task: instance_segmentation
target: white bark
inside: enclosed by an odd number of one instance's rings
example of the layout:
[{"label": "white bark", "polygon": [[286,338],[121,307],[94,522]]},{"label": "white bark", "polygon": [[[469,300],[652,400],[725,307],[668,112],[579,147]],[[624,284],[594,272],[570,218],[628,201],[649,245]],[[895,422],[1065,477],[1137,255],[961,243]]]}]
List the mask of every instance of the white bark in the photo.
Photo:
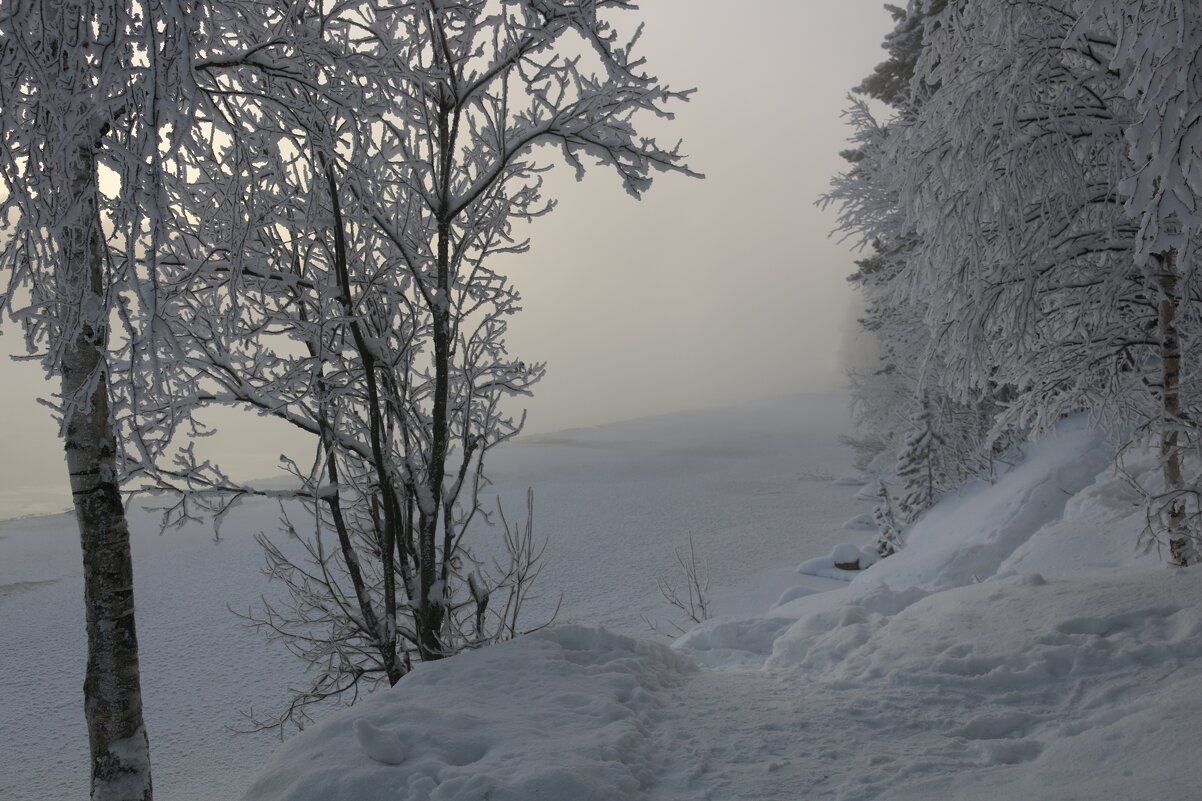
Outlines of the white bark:
[{"label": "white bark", "polygon": [[83,556],[88,657],[83,690],[90,745],[93,801],[152,801],[152,788],[147,737],[143,722],[129,533],[118,483],[116,438],[112,427],[105,370],[106,332],[103,268],[103,242],[97,206],[97,188],[93,144],[85,138],[76,148],[70,184],[77,212],[62,232],[64,286],[78,305],[80,318],[64,348],[60,367],[62,395],[65,404],[64,443]]}]

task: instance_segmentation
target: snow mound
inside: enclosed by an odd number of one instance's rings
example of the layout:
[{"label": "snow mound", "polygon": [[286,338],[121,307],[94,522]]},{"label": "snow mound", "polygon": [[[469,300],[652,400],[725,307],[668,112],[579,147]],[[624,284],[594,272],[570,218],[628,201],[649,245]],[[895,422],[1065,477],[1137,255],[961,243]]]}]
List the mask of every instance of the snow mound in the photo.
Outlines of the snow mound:
[{"label": "snow mound", "polygon": [[664,646],[582,626],[564,625],[439,663],[421,665],[391,690],[374,693],[351,709],[332,715],[283,744],[245,795],[245,801],[440,801],[526,801],[539,798],[606,801],[629,796],[649,781],[653,770],[645,744],[647,733],[663,704],[658,696],[697,668],[689,656]]},{"label": "snow mound", "polygon": [[785,589],[778,597],[777,601],[773,605],[773,609],[784,605],[803,597],[807,597],[819,592],[813,588],[803,585],[795,585]]},{"label": "snow mound", "polygon": [[[1138,536],[1146,522],[1142,501],[1128,480],[1109,468],[1101,472],[1092,483],[1067,501],[1062,517],[1049,523],[1038,530],[999,566],[999,575],[1037,571],[1049,576],[1118,574],[1133,569],[1153,569],[1163,564],[1163,558],[1154,551],[1148,552],[1138,546]],[[1149,454],[1143,454],[1155,469],[1157,460]]]},{"label": "snow mound", "polygon": [[862,487],[854,496],[857,500],[870,501],[875,501],[878,497],[880,490],[880,480],[871,480],[864,483]]},{"label": "snow mound", "polygon": [[[848,543],[836,545],[829,555],[803,561],[796,569],[796,573],[843,581],[852,581],[860,572],[878,561],[876,554]],[[856,568],[842,567],[840,566],[856,564]],[[781,600],[778,605],[786,602]]]},{"label": "snow mound", "polygon": [[353,721],[353,729],[360,746],[367,757],[375,761],[388,765],[400,765],[404,760],[405,753],[404,747],[396,733],[377,728],[366,719],[361,718]]},{"label": "snow mound", "polygon": [[[779,635],[792,624],[792,620],[768,617],[752,617],[735,619],[714,619],[698,625],[677,640],[673,646],[692,655],[698,663],[711,668],[742,667],[759,667],[772,652],[774,643]],[[809,594],[814,591],[806,588],[795,587]]]},{"label": "snow mound", "polygon": [[1202,639],[1190,641],[1202,631],[1202,590],[1188,585],[1199,578],[1185,579],[1182,571],[1085,580],[1045,579],[1038,575],[1016,576],[933,594],[914,588],[898,592],[883,587],[852,604],[801,619],[777,639],[767,666],[819,672],[830,679],[864,681],[884,678],[894,685],[972,684],[1006,690],[1037,688],[1056,677],[1089,675],[1141,666],[1149,656],[1190,659],[1202,656]]}]

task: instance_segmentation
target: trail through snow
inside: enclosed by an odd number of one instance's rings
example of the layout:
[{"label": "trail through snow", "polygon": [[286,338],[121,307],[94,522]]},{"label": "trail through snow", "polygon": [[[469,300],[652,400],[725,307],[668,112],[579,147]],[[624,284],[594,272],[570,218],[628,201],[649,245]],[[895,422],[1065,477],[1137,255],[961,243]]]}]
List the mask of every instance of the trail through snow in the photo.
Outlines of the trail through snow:
[{"label": "trail through snow", "polygon": [[[1162,801],[1196,798],[1192,778],[1172,766],[1191,752],[1202,727],[1202,595],[1198,570],[1176,575],[1144,574],[1099,583],[1078,579],[1044,581],[1034,576],[1002,580],[920,600],[893,616],[845,608],[838,617],[797,623],[766,669],[703,670],[674,692],[656,742],[666,769],[648,794],[657,801],[696,799],[841,799],[1015,799]],[[802,639],[809,643],[803,658],[795,650]],[[1150,579],[1165,586],[1149,592]]]}]

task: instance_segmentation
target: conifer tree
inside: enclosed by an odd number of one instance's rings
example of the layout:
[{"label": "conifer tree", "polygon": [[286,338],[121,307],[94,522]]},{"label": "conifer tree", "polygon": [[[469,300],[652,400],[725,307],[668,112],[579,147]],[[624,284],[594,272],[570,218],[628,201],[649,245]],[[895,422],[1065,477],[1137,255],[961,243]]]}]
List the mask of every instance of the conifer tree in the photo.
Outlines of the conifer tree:
[{"label": "conifer tree", "polygon": [[946,440],[939,434],[928,397],[919,395],[919,408],[911,418],[911,430],[898,454],[896,470],[897,479],[902,483],[902,493],[899,503],[899,512],[904,523],[911,523],[935,502],[942,490],[944,477],[939,466],[940,451],[946,444]]}]

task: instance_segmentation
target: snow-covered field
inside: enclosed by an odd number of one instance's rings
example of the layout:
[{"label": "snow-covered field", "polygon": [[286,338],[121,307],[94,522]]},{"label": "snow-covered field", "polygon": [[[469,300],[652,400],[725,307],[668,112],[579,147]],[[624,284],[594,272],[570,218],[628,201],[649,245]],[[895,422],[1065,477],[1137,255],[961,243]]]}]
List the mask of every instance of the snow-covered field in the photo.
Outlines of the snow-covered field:
[{"label": "snow-covered field", "polygon": [[972,484],[936,506],[910,533],[908,549],[861,572],[838,590],[814,593],[816,579],[798,575],[774,608],[709,621],[669,647],[587,626],[565,626],[417,671],[394,689],[326,719],[279,750],[247,794],[247,801],[441,801],[787,799],[1191,801],[1200,797],[1192,771],[1202,731],[1202,570],[1170,570],[1133,547],[1143,517],[1135,498],[1109,466],[1110,446],[1078,420],[1069,420],[993,484]]},{"label": "snow-covered field", "polygon": [[[516,646],[519,651],[562,649],[566,637],[613,648],[624,665],[629,648],[651,663],[648,688],[627,701],[676,685],[672,675],[659,676],[660,664],[685,664],[656,645],[634,645],[621,635],[648,637],[642,615],[665,622],[669,616],[655,580],[678,572],[673,552],[692,535],[699,555],[708,560],[718,613],[749,613],[769,606],[784,588],[799,582],[791,566],[806,554],[824,553],[848,534],[839,525],[865,507],[829,480],[848,471],[849,455],[835,440],[848,427],[845,397],[813,394],[736,410],[689,413],[537,437],[510,445],[494,462],[497,486],[509,514],[521,513],[526,486],[536,488],[536,533],[550,537],[540,603],[530,606],[528,622],[538,622],[564,593],[559,621],[609,629],[564,628]],[[205,526],[159,534],[151,513],[133,514],[133,540],[144,687],[157,797],[171,801],[238,799],[279,743],[268,736],[232,736],[226,729],[242,724],[239,709],[277,709],[301,671],[294,659],[241,625],[226,607],[243,608],[273,590],[258,573],[262,559],[251,535],[276,529],[276,509],[267,502],[246,503],[225,523],[219,542]],[[81,569],[72,518],[57,516],[0,523],[0,800],[29,801],[86,796],[87,744],[82,722],[83,631]],[[494,684],[474,687],[479,709],[489,709],[503,731],[506,711],[525,704],[520,688],[540,688],[566,704],[571,692],[553,693],[551,676],[503,677],[494,672]],[[622,711],[606,701],[602,685],[580,684],[577,712],[602,718]],[[544,766],[561,774],[578,768],[588,782],[583,755],[578,762]],[[498,760],[493,735],[482,729],[476,738]],[[556,742],[563,733],[538,720],[535,728]],[[513,647],[472,658],[508,660]],[[587,675],[607,671],[602,662],[576,666]],[[632,680],[618,675],[611,691],[620,696]],[[411,679],[443,683],[434,673],[420,672]],[[548,786],[546,777],[532,776],[533,786]],[[525,748],[515,731],[505,736]],[[814,578],[813,588],[833,586]],[[575,680],[564,674],[562,688]]]}]

